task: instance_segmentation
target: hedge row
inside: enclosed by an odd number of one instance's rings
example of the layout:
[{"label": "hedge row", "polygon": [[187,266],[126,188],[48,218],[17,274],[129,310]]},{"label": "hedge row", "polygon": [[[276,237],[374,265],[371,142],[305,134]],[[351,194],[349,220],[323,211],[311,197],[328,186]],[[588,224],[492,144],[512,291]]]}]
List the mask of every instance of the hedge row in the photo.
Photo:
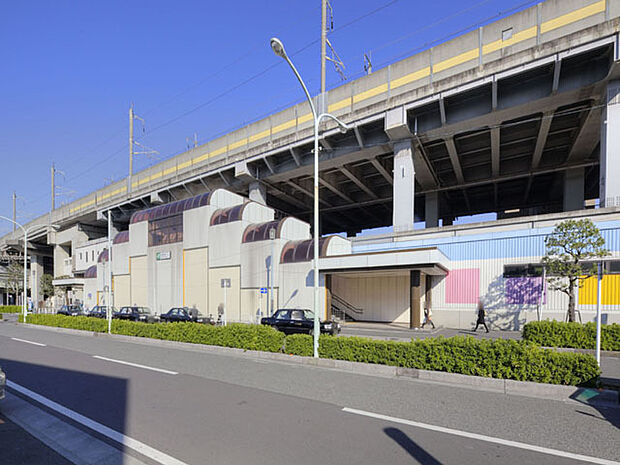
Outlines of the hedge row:
[{"label": "hedge row", "polygon": [[[323,358],[414,368],[496,378],[566,385],[596,385],[600,371],[593,356],[575,353],[559,353],[549,349],[543,349],[529,342],[506,340],[478,340],[471,337],[435,338],[405,342],[386,341],[355,337],[337,337],[322,335],[320,339],[319,354]],[[116,334],[272,352],[282,352],[303,356],[312,356],[312,335],[286,335],[270,327],[259,325],[233,324],[226,326],[210,326],[192,323],[152,324],[114,320],[112,331]],[[28,323],[101,332],[107,331],[107,321],[88,317],[69,317],[61,315],[30,315]]]},{"label": "hedge row", "polygon": [[22,312],[22,308],[21,306],[13,305],[3,305],[5,306],[0,306],[0,313],[20,313]]},{"label": "hedge row", "polygon": [[[596,345],[596,324],[592,322],[585,324],[574,322],[540,321],[538,322],[531,322],[524,325],[522,336],[524,340],[543,346],[550,347],[559,347],[589,349],[595,349]],[[611,324],[609,325],[601,325],[601,346],[602,350],[613,351],[620,351],[620,324]]]},{"label": "hedge row", "polygon": [[[582,354],[556,352],[550,349],[543,349],[533,344],[521,341],[507,340],[478,340],[470,336],[442,337],[406,342],[386,341],[355,337],[338,337],[320,336],[319,357],[341,360],[396,366],[504,379],[566,385],[596,385],[600,371],[593,356]],[[286,352],[295,355],[312,356],[312,337],[307,335],[291,335],[286,338]]]},{"label": "hedge row", "polygon": [[[202,344],[270,352],[280,352],[284,344],[284,334],[268,326],[240,324],[230,324],[226,326],[214,326],[192,323],[179,323],[151,324],[119,320],[112,320],[112,332],[116,334]],[[83,316],[73,317],[61,315],[39,314],[28,316],[27,322],[33,324],[99,332],[107,332],[107,320]]]}]

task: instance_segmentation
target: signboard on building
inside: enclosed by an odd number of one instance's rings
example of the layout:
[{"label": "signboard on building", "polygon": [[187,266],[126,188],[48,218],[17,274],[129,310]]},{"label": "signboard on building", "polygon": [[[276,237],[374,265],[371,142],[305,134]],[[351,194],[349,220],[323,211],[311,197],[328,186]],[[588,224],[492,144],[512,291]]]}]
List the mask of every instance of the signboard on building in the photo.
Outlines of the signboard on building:
[{"label": "signboard on building", "polygon": [[221,279],[221,288],[230,288],[231,286],[231,280],[228,278],[224,278],[226,279]]},{"label": "signboard on building", "polygon": [[262,287],[261,289],[260,287],[260,293],[263,294],[267,294],[268,292],[266,287]]},{"label": "signboard on building", "polygon": [[166,260],[170,260],[171,258],[171,253],[170,251],[167,251],[163,252],[157,252],[156,255],[156,260],[159,261]]}]

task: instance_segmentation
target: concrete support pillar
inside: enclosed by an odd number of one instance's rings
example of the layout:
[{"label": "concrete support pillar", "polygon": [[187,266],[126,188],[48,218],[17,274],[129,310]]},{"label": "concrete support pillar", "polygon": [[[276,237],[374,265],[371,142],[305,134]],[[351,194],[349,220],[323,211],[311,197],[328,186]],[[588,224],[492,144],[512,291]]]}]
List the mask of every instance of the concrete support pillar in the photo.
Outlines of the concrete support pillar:
[{"label": "concrete support pillar", "polygon": [[607,207],[620,206],[620,184],[618,181],[620,174],[620,81],[613,81],[608,84],[602,120],[600,152],[600,201],[601,207]]},{"label": "concrete support pillar", "polygon": [[438,192],[432,192],[425,195],[425,220],[426,228],[438,227],[439,223],[439,199]]},{"label": "concrete support pillar", "polygon": [[421,299],[422,295],[421,284],[421,274],[419,270],[410,271],[410,328],[419,328],[421,325]]},{"label": "concrete support pillar", "polygon": [[65,270],[65,259],[70,258],[69,247],[62,245],[58,244],[54,246],[54,278],[59,277],[67,274]]},{"label": "concrete support pillar", "polygon": [[415,174],[413,160],[413,152],[412,145],[410,140],[394,142],[394,161],[393,184],[393,228],[395,232],[412,230],[414,221]]},{"label": "concrete support pillar", "polygon": [[584,195],[584,168],[576,168],[565,171],[563,206],[564,211],[580,210],[584,208],[584,204],[585,200]]},{"label": "concrete support pillar", "polygon": [[29,279],[30,283],[31,297],[34,304],[35,308],[38,308],[39,302],[43,299],[40,290],[40,281],[43,274],[43,257],[39,256],[32,254],[34,255],[30,255],[30,277]]},{"label": "concrete support pillar", "polygon": [[263,205],[267,205],[266,198],[266,189],[264,185],[258,182],[252,182],[249,186],[249,199]]}]

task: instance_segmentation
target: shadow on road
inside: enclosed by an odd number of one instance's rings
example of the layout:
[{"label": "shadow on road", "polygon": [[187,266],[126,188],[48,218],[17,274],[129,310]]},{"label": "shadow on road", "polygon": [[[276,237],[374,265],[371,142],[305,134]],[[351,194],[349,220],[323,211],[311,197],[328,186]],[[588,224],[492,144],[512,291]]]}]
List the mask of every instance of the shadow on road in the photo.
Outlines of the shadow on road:
[{"label": "shadow on road", "polygon": [[585,389],[572,395],[571,394],[571,399],[578,401],[582,404],[593,408],[598,411],[602,418],[599,417],[591,413],[580,410],[576,410],[577,413],[599,419],[603,421],[607,421],[616,428],[620,429],[620,406],[605,402],[597,401],[595,400],[598,395],[598,391],[594,389]]},{"label": "shadow on road", "polygon": [[384,433],[392,439],[411,455],[411,457],[421,464],[428,465],[440,465],[442,464],[425,450],[408,437],[409,436],[399,429],[392,427],[384,428]]},{"label": "shadow on road", "polygon": [[[24,387],[84,416],[108,427],[122,434],[126,434],[126,419],[128,404],[128,380],[97,374],[63,369],[49,366],[33,364],[0,358],[0,365],[10,381]],[[123,465],[124,445],[104,439],[106,443],[116,449],[118,453],[106,452],[106,464],[115,465]],[[100,449],[86,451],[83,447],[91,447],[76,440],[72,441],[70,437],[62,446],[67,448],[69,453],[75,453],[79,456],[98,454]],[[44,463],[41,461],[5,462],[2,456],[2,449],[0,445],[0,463],[14,463],[18,465],[22,463]],[[32,404],[32,400],[22,394],[11,389],[9,392],[28,401]],[[89,434],[93,434],[82,426],[70,421],[69,423]],[[46,405],[43,409],[49,411]]]}]

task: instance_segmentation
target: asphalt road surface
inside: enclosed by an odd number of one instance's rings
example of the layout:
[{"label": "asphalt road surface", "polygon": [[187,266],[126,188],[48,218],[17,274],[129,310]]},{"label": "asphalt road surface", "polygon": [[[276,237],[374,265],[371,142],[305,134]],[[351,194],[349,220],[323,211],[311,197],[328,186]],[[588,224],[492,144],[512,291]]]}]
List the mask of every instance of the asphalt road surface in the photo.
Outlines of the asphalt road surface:
[{"label": "asphalt road surface", "polygon": [[[163,347],[150,343],[133,343],[100,336],[70,334],[0,323],[0,364],[11,381],[91,421],[97,435],[109,430],[126,436],[125,452],[149,463],[227,464],[456,464],[472,463],[537,464],[609,463],[620,458],[620,409],[616,407],[594,407],[573,401],[563,402],[515,396],[429,383],[412,379],[369,376],[278,361],[261,360],[242,355],[211,353],[203,348],[190,349]],[[147,445],[151,454],[133,444]]]}]

